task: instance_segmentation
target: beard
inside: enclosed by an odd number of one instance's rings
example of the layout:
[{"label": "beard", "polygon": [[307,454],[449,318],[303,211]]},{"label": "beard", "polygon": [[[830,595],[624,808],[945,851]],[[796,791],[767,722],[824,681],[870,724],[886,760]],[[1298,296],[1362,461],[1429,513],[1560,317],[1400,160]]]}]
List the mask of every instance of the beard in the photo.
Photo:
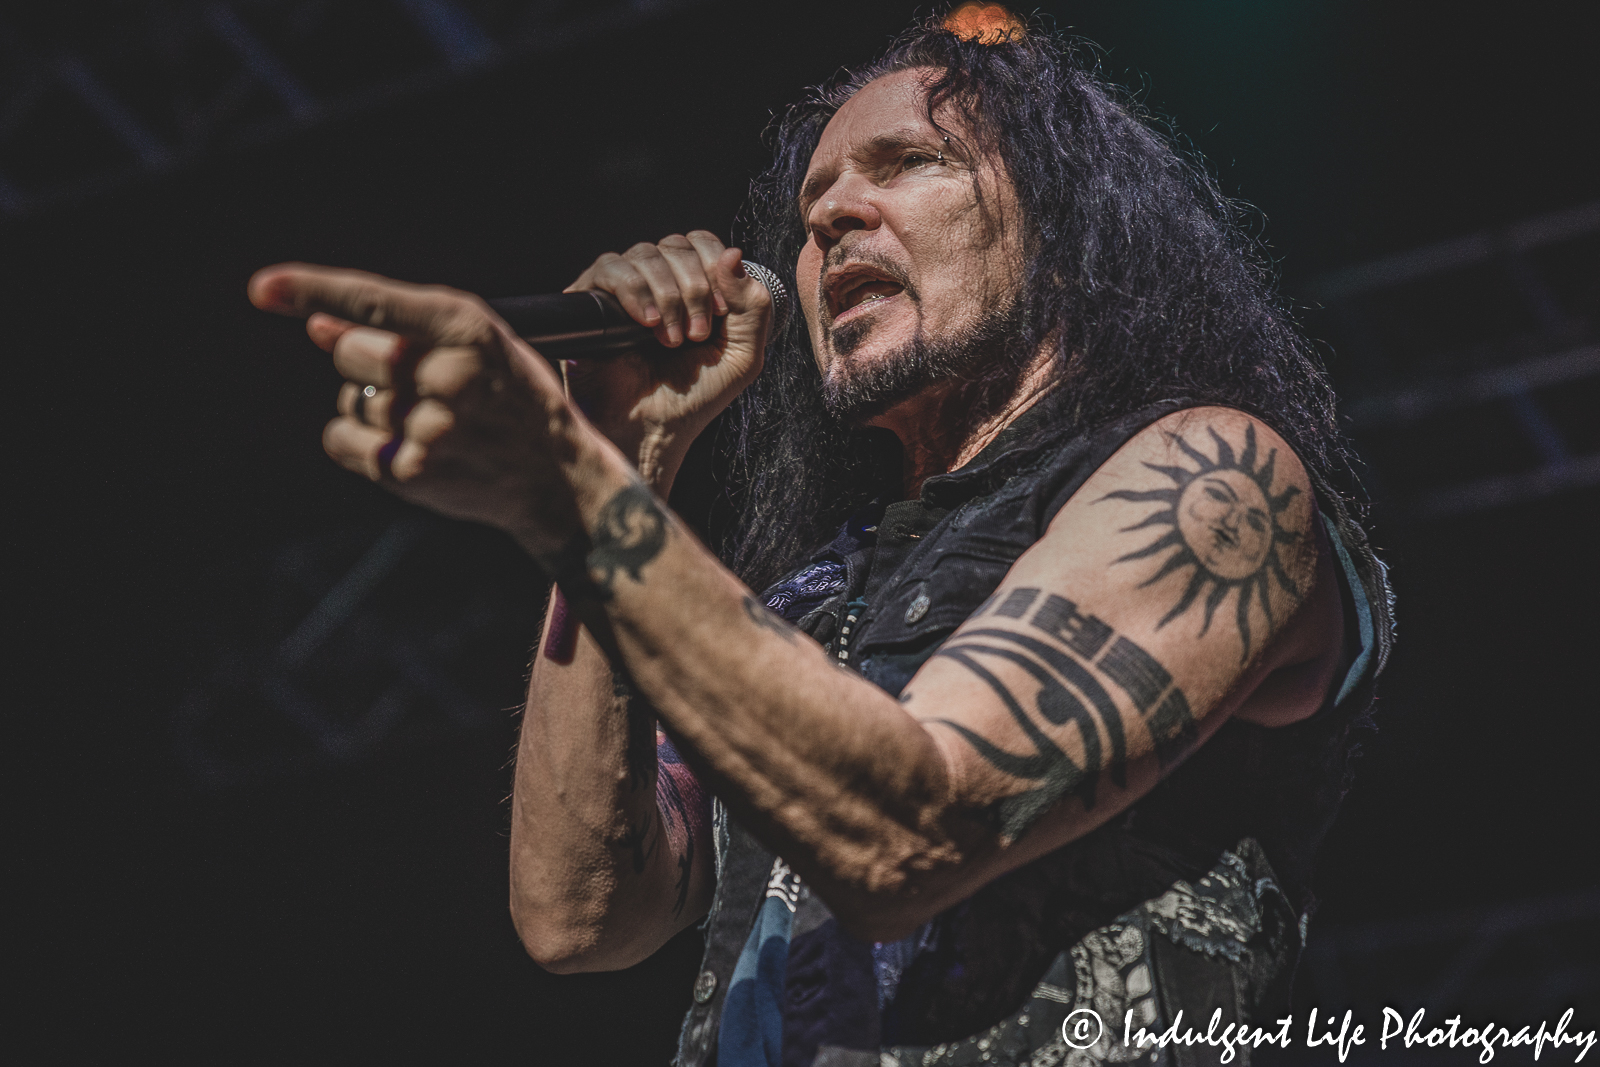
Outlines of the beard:
[{"label": "beard", "polygon": [[969,393],[976,408],[988,407],[988,401],[1008,396],[1024,365],[1022,301],[1013,294],[1005,300],[985,303],[984,313],[957,333],[932,338],[924,331],[916,293],[908,285],[904,292],[918,310],[918,325],[910,341],[864,365],[847,359],[865,342],[873,326],[870,320],[854,320],[828,330],[829,342],[835,356],[823,381],[821,392],[826,410],[843,424],[858,426],[936,384],[956,383],[959,391]]}]

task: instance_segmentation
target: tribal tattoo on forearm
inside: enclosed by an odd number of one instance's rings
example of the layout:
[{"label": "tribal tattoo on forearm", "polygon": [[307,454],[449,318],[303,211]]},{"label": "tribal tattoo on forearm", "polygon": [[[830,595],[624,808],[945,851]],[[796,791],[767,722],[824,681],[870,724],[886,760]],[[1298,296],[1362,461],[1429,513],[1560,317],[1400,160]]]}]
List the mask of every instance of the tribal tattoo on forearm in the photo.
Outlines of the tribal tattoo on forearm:
[{"label": "tribal tattoo on forearm", "polygon": [[1214,459],[1191,445],[1179,434],[1166,435],[1196,465],[1196,469],[1147,463],[1143,466],[1170,479],[1171,487],[1147,490],[1115,490],[1098,499],[1165,505],[1125,529],[1124,533],[1164,526],[1171,528],[1153,541],[1118,558],[1116,564],[1146,559],[1171,551],[1141,587],[1148,586],[1185,567],[1193,570],[1178,601],[1157,624],[1158,629],[1187,612],[1204,592],[1204,617],[1199,636],[1208,632],[1215,613],[1232,592],[1237,594],[1234,616],[1242,647],[1240,663],[1248,662],[1252,651],[1251,604],[1259,601],[1270,631],[1276,625],[1270,601],[1272,580],[1297,602],[1304,595],[1286,572],[1277,547],[1299,543],[1306,534],[1285,529],[1278,520],[1301,489],[1293,484],[1275,495],[1272,490],[1277,449],[1271,449],[1258,468],[1255,426],[1246,424],[1243,452],[1236,455],[1232,445],[1212,428],[1206,427],[1217,451]]},{"label": "tribal tattoo on forearm", "polygon": [[637,826],[630,827],[619,844],[630,853],[634,874],[641,874],[664,834],[678,868],[674,914],[680,914],[686,902],[693,865],[696,835],[710,832],[698,826],[694,812],[708,805],[697,781],[660,728],[653,708],[637,693],[623,670],[612,670],[613,699],[622,705],[627,725],[626,757],[630,790],[650,789],[656,801],[655,810],[646,809]]},{"label": "tribal tattoo on forearm", "polygon": [[[658,776],[655,746],[656,723],[654,714],[648,703],[638,696],[624,671],[613,668],[612,673],[612,695],[614,707],[621,711],[627,726],[624,755],[628,770],[628,788],[632,793],[644,789],[655,791]],[[631,856],[634,874],[641,874],[657,845],[660,834],[654,810],[646,808],[637,824],[628,828],[619,843]]]},{"label": "tribal tattoo on forearm", "polygon": [[646,808],[638,825],[627,830],[620,842],[621,846],[631,853],[633,872],[636,876],[642,873],[658,842],[658,834],[654,832],[656,828],[655,811]]},{"label": "tribal tattoo on forearm", "polygon": [[627,724],[626,759],[629,771],[629,788],[635,790],[650,785],[654,780],[656,769],[656,717],[653,708],[639,696],[624,671],[613,667],[612,674],[613,701],[621,707]]},{"label": "tribal tattoo on forearm", "polygon": [[[1093,809],[1102,768],[1116,786],[1126,785],[1127,742],[1123,719],[1107,683],[1124,692],[1136,708],[1164,771],[1180,761],[1197,740],[1197,728],[1187,699],[1168,672],[1153,656],[1099,618],[1081,613],[1071,600],[1033,588],[1017,588],[983,606],[976,615],[1028,621],[1035,634],[996,626],[964,630],[936,654],[955,661],[982,680],[1000,700],[1034,749],[1026,753],[1009,752],[964,725],[945,719],[931,719],[958,732],[986,762],[1008,775],[1036,784],[997,803],[995,810],[1002,836],[1014,842],[1044,813],[1068,794],[1078,796],[1086,809]],[[1082,744],[1084,763],[1080,763],[1053,741],[1042,726],[1075,726]],[[1023,686],[1006,683],[984,664],[1001,661],[1021,667],[1039,687],[1030,694]]]}]

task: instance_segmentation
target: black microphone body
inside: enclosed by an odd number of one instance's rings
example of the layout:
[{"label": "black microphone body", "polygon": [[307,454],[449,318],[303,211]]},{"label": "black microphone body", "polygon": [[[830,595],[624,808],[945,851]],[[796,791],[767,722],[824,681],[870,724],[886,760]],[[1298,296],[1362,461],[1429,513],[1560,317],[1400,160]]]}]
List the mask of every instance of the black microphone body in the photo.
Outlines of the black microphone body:
[{"label": "black microphone body", "polygon": [[654,343],[652,331],[633,320],[610,293],[590,291],[492,299],[489,304],[521,337],[549,359],[597,357],[617,354],[624,350]]},{"label": "black microphone body", "polygon": [[[611,294],[594,290],[578,292],[490,299],[487,303],[526,341],[549,359],[598,358],[615,355],[629,349],[658,347],[652,330],[634,321]],[[773,272],[762,266],[745,260],[746,274],[762,282],[772,295],[774,308],[771,332],[776,333],[787,317],[789,304],[786,288]]]}]

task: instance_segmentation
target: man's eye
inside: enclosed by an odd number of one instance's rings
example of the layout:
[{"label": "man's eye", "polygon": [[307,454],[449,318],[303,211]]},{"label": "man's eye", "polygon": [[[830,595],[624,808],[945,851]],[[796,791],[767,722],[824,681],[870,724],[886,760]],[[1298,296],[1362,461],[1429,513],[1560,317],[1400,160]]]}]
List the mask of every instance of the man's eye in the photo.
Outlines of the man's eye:
[{"label": "man's eye", "polygon": [[934,162],[933,158],[921,153],[913,153],[903,157],[902,164],[903,168],[910,169]]}]

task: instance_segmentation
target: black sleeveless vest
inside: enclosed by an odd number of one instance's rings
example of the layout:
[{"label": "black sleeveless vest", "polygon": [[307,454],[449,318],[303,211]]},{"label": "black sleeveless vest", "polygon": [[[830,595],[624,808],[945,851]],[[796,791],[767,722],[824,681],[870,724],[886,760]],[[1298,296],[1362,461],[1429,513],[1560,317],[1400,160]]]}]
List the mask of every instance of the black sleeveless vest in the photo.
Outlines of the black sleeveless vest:
[{"label": "black sleeveless vest", "polygon": [[[1356,735],[1367,725],[1374,685],[1390,644],[1390,599],[1382,566],[1332,497],[1319,493],[1322,515],[1338,557],[1347,626],[1345,663],[1322,710],[1297,724],[1272,730],[1233,719],[1129,811],[1089,834],[991,883],[934,921],[926,944],[901,973],[890,1004],[880,1004],[871,980],[871,946],[852,942],[804,885],[796,906],[784,1012],[784,1064],[1059,1064],[1069,1055],[1119,1063],[1152,1062],[1169,1055],[1179,1067],[1215,1061],[1215,1049],[1132,1050],[1120,1046],[1124,1019],[1159,1033],[1181,1011],[1202,1029],[1214,1009],[1225,1021],[1269,1020],[1284,1007],[1311,906],[1311,860],[1347,788]],[[850,667],[894,695],[975,610],[1090,475],[1145,426],[1190,402],[1172,401],[1130,414],[1092,432],[1042,446],[1026,415],[961,470],[926,480],[921,496],[851,520],[835,541],[763,597]],[[719,1017],[730,978],[767,889],[775,858],[717,805],[718,888],[705,927],[706,951],[680,1041],[680,1067],[714,1064]],[[1061,1023],[1071,1012],[1092,1006],[1108,1031],[1086,1050],[1066,1045]],[[859,1002],[842,1008],[841,989]]]}]

